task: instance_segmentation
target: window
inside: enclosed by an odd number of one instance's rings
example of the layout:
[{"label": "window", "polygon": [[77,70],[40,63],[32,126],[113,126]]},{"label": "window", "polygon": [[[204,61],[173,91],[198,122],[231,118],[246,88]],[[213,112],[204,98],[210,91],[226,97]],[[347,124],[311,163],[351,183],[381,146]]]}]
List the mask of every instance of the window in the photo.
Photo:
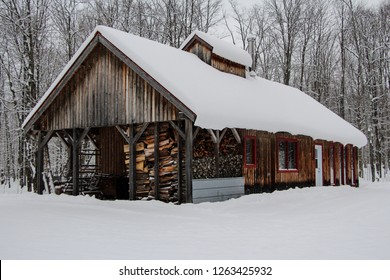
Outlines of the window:
[{"label": "window", "polygon": [[284,139],[279,139],[278,142],[278,147],[279,167],[279,171],[297,171],[298,167],[297,150],[297,142],[296,140]]},{"label": "window", "polygon": [[244,139],[244,163],[245,167],[255,167],[256,165],[256,138],[252,136],[246,136]]}]

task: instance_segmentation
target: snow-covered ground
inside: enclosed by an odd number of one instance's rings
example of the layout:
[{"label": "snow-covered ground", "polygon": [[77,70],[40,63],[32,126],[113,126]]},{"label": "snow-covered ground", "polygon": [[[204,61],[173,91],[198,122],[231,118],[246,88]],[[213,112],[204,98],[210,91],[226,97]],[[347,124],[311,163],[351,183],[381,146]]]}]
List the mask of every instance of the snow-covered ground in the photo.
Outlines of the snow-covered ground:
[{"label": "snow-covered ground", "polygon": [[263,259],[390,259],[390,183],[372,183],[362,182],[361,188],[343,187],[315,187],[263,194],[250,195],[224,202],[215,203],[189,204],[179,206],[155,201],[103,201],[84,196],[75,197],[64,195],[38,195],[26,192],[16,187],[10,188],[0,185],[0,259]]}]

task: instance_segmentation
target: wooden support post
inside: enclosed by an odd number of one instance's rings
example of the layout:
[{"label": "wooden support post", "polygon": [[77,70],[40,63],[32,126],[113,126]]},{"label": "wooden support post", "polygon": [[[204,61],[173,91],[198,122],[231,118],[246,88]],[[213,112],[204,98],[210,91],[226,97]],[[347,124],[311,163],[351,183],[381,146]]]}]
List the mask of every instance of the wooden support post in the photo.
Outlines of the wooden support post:
[{"label": "wooden support post", "polygon": [[134,126],[135,125],[131,124],[128,129],[128,141],[130,153],[129,161],[129,200],[136,200],[136,157],[135,153],[136,149],[135,144],[136,146],[136,141],[134,141]]},{"label": "wooden support post", "polygon": [[193,154],[193,122],[187,118],[184,118],[185,124],[185,135],[186,137],[185,142],[186,148],[185,155],[185,159],[186,181],[186,202],[189,203],[193,203],[192,186],[193,172],[192,168]]},{"label": "wooden support post", "polygon": [[178,181],[178,202],[180,205],[183,201],[182,196],[183,188],[182,184],[183,180],[183,141],[182,136],[181,138],[179,134],[178,139]]},{"label": "wooden support post", "polygon": [[145,131],[149,124],[150,123],[144,123],[140,131],[136,134],[135,133],[135,128],[133,124],[130,124],[127,130],[127,134],[120,126],[116,126],[117,129],[128,144],[129,146],[129,151],[130,155],[129,160],[129,200],[136,200],[136,154],[135,156],[136,148],[136,143],[140,138]]},{"label": "wooden support post", "polygon": [[78,128],[73,128],[72,143],[72,177],[73,189],[72,194],[75,196],[79,195],[80,192],[79,177],[80,160],[79,155],[80,147],[81,143],[83,140],[87,135],[90,129],[89,127],[83,130],[79,136]]},{"label": "wooden support post", "polygon": [[37,192],[38,194],[42,194],[44,185],[43,181],[44,161],[44,149],[47,144],[52,137],[54,133],[54,131],[50,131],[44,136],[43,137],[44,133],[42,131],[38,131],[38,147],[36,159],[36,180]]},{"label": "wooden support post", "polygon": [[88,140],[90,141],[96,150],[98,150],[99,149],[97,144],[95,140],[89,135],[87,135]]},{"label": "wooden support post", "polygon": [[178,177],[178,187],[177,191],[178,197],[178,202],[176,203],[181,204],[183,201],[183,142],[186,138],[185,134],[183,131],[182,127],[183,122],[182,120],[178,120],[178,124],[176,125],[173,121],[169,121],[170,125],[174,128],[176,132],[175,135],[175,139],[177,143],[178,152],[177,159],[178,163],[177,167]]},{"label": "wooden support post", "polygon": [[160,199],[159,177],[159,127],[160,127],[158,122],[155,123],[154,138],[154,173],[155,193],[155,199],[158,200]]},{"label": "wooden support post", "polygon": [[215,134],[217,140],[214,144],[215,162],[215,178],[219,178],[220,162],[220,157],[219,152],[220,154],[219,148],[220,140],[219,136],[220,138],[219,130],[217,130],[216,129]]},{"label": "wooden support post", "polygon": [[173,121],[169,121],[170,125],[174,128],[181,138],[182,137],[184,140],[185,136],[185,135],[180,127],[180,125],[176,125]]},{"label": "wooden support post", "polygon": [[71,143],[69,143],[69,139],[65,139],[61,134],[57,132],[56,135],[66,147],[71,147]]},{"label": "wooden support post", "polygon": [[72,154],[72,177],[73,189],[72,194],[75,196],[79,195],[79,153],[78,140],[77,142],[78,136],[78,132],[76,128],[73,129]]},{"label": "wooden support post", "polygon": [[227,131],[227,128],[225,128],[220,135],[219,129],[214,132],[212,129],[208,129],[208,131],[211,136],[212,140],[214,144],[215,165],[215,178],[219,178],[220,174],[220,149],[219,151],[221,141]]},{"label": "wooden support post", "polygon": [[39,194],[43,194],[43,187],[44,185],[42,175],[44,167],[43,147],[45,145],[42,145],[43,141],[42,133],[40,130],[38,133],[38,148],[36,158],[36,179],[37,193]]}]

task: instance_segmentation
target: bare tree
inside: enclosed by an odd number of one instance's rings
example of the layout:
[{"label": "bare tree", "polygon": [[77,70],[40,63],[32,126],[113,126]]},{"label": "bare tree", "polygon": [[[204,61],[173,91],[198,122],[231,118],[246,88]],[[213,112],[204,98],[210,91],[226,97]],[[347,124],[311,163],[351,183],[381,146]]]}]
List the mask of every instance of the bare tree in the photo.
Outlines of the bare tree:
[{"label": "bare tree", "polygon": [[304,0],[267,0],[267,7],[270,14],[274,21],[274,27],[276,32],[274,32],[275,40],[280,51],[280,60],[283,73],[283,83],[289,86],[292,72],[292,64],[293,56],[297,43],[302,21],[302,16],[304,8]]}]

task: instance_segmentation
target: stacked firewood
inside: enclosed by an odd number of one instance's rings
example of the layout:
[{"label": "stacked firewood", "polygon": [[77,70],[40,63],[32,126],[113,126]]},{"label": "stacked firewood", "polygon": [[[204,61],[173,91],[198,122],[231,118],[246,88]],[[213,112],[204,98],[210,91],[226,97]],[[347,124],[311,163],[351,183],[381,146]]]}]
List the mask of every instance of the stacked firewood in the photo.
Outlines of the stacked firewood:
[{"label": "stacked firewood", "polygon": [[193,160],[193,178],[196,179],[202,179],[215,178],[216,171],[215,170],[215,158],[213,157],[205,157],[203,158],[198,158]]},{"label": "stacked firewood", "polygon": [[220,154],[223,155],[241,155],[242,153],[240,148],[241,146],[241,144],[237,143],[237,141],[234,136],[231,130],[229,129],[224,136],[221,141],[220,146]]},{"label": "stacked firewood", "polygon": [[[159,129],[159,141],[158,146],[159,168],[159,194],[160,200],[168,202],[171,201],[176,201],[178,181],[177,164],[177,159],[178,149],[172,132],[168,123],[161,123]],[[155,148],[154,125],[150,124],[139,140],[136,145],[136,183],[137,189],[136,194],[139,199],[144,198],[154,199],[156,196],[155,172],[154,168],[155,156]],[[129,151],[129,146],[125,144],[124,149],[126,156],[126,162],[127,170],[129,167],[129,160],[130,156]],[[139,132],[140,127],[136,128]]]},{"label": "stacked firewood", "polygon": [[234,177],[241,177],[242,175],[242,155],[238,155],[226,154],[228,155],[220,156],[220,166],[219,177],[223,178]]},{"label": "stacked firewood", "polygon": [[195,160],[198,159],[210,157],[214,157],[214,144],[212,140],[211,136],[207,130],[205,129],[201,129],[198,133],[193,144],[193,157]]},{"label": "stacked firewood", "polygon": [[[215,144],[212,140],[210,133],[206,130],[202,128],[199,132],[194,142],[193,179],[200,179],[215,178],[216,174],[215,148]],[[242,157],[241,144],[238,144],[231,130],[227,130],[220,142],[219,147],[219,173],[218,177],[222,178],[233,177],[238,177],[242,176]]]},{"label": "stacked firewood", "polygon": [[242,177],[242,167],[243,161],[241,148],[241,144],[237,143],[237,141],[234,136],[231,130],[228,130],[225,135],[221,141],[220,146],[220,177],[224,178],[229,177]]}]

